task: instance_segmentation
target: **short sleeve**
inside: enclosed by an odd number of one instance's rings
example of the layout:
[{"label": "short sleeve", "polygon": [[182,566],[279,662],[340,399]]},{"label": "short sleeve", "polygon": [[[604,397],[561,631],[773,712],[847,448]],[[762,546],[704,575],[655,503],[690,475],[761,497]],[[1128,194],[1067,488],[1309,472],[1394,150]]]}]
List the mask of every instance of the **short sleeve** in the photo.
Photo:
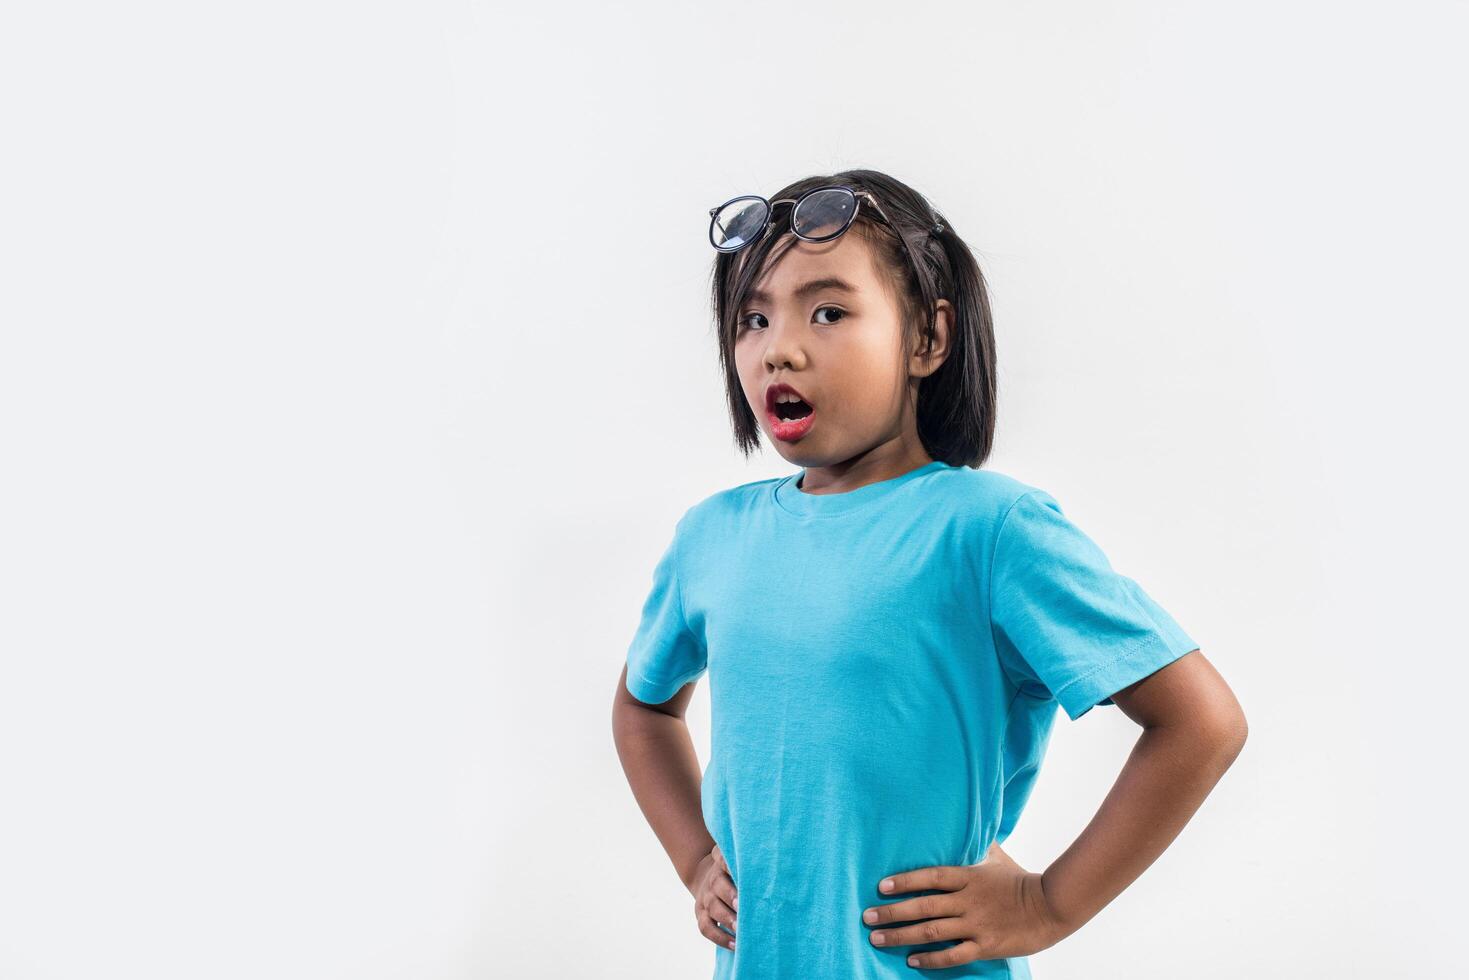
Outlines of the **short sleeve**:
[{"label": "short sleeve", "polygon": [[1015,501],[1003,519],[996,538],[989,578],[991,628],[1000,661],[1022,689],[1040,685],[1075,721],[1097,704],[1113,704],[1110,695],[1198,648],[1196,643],[1134,580],[1115,571],[1099,547],[1065,516],[1056,500],[1043,490],[1030,490]]},{"label": "short sleeve", "polygon": [[650,704],[664,703],[687,683],[703,674],[707,665],[706,650],[702,638],[690,629],[684,613],[679,563],[680,540],[683,534],[683,520],[675,528],[673,537],[653,570],[651,588],[644,603],[639,624],[627,652],[627,689],[637,700]]}]

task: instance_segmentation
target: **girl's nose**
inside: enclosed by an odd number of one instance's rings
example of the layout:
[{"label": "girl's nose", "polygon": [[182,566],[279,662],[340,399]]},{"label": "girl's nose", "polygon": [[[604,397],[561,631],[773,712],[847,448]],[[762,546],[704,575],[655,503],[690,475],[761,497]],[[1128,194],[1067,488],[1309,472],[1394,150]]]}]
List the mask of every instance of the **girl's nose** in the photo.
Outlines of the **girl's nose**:
[{"label": "girl's nose", "polygon": [[765,329],[765,363],[773,369],[785,367],[799,367],[804,358],[800,346],[797,331],[778,326],[774,320]]}]

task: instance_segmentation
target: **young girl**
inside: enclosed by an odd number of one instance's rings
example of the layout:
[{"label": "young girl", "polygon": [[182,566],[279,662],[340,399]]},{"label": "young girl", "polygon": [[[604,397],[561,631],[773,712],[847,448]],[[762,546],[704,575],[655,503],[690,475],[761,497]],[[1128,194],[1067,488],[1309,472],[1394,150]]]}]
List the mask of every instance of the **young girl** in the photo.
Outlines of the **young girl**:
[{"label": "young girl", "polygon": [[[636,799],[693,897],[698,930],[715,945],[715,978],[839,980],[910,977],[931,969],[943,976],[1030,977],[1026,957],[1074,933],[1145,870],[1176,836],[1242,748],[1247,724],[1234,696],[1185,631],[1131,579],[1119,573],[1046,491],[981,466],[990,451],[996,415],[996,358],[984,278],[963,239],[915,190],[880,172],[859,170],[801,180],[766,200],[741,196],[712,211],[713,299],[736,442],[748,455],[762,431],[797,472],[716,492],[685,511],[659,563],[620,679],[613,736]],[[1073,721],[1098,704],[1117,706],[1143,729],[1109,796],[1076,841],[1041,873],[1024,870],[999,847],[1017,824],[1040,767],[1058,704]],[[696,679],[710,674],[711,756],[703,778],[683,716]]]}]

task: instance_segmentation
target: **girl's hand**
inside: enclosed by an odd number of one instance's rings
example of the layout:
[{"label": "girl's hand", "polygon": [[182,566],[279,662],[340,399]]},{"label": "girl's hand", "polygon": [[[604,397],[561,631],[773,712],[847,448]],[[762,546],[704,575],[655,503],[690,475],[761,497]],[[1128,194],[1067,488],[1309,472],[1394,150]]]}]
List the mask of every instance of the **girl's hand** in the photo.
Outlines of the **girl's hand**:
[{"label": "girl's hand", "polygon": [[[891,875],[892,887],[878,889],[887,894],[936,889],[947,891],[865,909],[863,922],[884,927],[871,932],[870,941],[884,948],[957,939],[958,945],[909,955],[908,965],[923,968],[948,967],[976,960],[1028,955],[1052,946],[1071,932],[1047,904],[1039,873],[1028,873],[996,845],[981,863],[970,866],[937,866]],[[910,925],[887,927],[889,923],[916,922]]]},{"label": "girl's hand", "polygon": [[[737,891],[719,847],[715,845],[709,854],[701,860],[694,874],[690,890],[695,899],[695,912],[700,932],[718,945],[735,949],[735,939],[730,933],[735,931],[737,915]],[[730,934],[721,929],[720,925],[727,925]]]}]

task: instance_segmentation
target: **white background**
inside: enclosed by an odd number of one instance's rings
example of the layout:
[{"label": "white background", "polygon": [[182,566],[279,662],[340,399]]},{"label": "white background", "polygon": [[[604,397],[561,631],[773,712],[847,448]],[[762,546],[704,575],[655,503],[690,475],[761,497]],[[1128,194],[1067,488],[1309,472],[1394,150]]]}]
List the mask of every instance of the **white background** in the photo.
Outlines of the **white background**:
[{"label": "white background", "polygon": [[[1465,3],[480,4],[284,2],[7,5],[0,22],[0,976],[4,978],[691,978],[709,975],[715,951],[696,931],[691,901],[633,801],[612,746],[609,706],[654,563],[684,508],[723,487],[792,471],[773,449],[746,463],[732,447],[708,306],[707,208],[811,174],[872,166],[917,186],[974,248],[992,286],[1001,363],[998,446],[988,466],[1043,488],[1191,632],[1234,688],[1252,725],[1248,746],[1183,835],[1140,880],[1076,935],[1031,960],[1037,978],[1445,977],[1461,967],[1465,553],[1462,363],[1466,350]],[[1009,849],[1039,871],[1079,833],[1124,761],[1136,731],[1115,707],[1058,723],[1042,779]],[[707,762],[707,687],[701,683],[689,720]]]}]

